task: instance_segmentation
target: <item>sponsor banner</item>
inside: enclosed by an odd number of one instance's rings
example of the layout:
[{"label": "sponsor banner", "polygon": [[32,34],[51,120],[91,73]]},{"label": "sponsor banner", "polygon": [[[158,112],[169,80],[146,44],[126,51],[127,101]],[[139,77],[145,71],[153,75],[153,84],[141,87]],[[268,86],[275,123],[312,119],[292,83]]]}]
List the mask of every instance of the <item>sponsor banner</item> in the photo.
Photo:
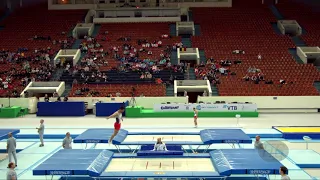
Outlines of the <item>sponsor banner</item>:
[{"label": "sponsor banner", "polygon": [[188,111],[192,111],[194,107],[195,108],[199,111],[210,112],[217,112],[236,111],[240,111],[253,112],[257,111],[257,105],[255,104],[155,104],[154,107],[154,111],[157,112],[172,112],[177,111],[175,112]]}]

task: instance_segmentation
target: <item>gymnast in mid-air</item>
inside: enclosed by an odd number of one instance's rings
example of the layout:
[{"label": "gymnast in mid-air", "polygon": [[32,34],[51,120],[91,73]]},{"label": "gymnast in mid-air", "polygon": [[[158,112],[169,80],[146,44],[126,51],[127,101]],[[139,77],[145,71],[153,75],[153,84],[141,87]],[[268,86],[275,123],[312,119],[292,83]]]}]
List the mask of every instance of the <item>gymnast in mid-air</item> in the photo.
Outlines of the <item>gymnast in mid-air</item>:
[{"label": "gymnast in mid-air", "polygon": [[110,138],[108,142],[110,145],[112,142],[112,141],[114,138],[118,133],[121,128],[121,124],[123,120],[122,114],[124,111],[125,110],[124,107],[120,107],[119,110],[118,110],[111,115],[112,116],[107,117],[107,120],[111,118],[116,118],[116,122],[114,124],[114,131],[113,135]]}]

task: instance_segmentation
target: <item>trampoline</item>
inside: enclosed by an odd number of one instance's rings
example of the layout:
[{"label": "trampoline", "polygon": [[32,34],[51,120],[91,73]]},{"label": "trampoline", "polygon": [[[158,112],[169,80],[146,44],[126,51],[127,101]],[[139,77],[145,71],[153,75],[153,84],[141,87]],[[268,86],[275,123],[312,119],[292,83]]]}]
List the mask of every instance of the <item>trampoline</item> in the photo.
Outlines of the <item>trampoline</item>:
[{"label": "trampoline", "polygon": [[[55,175],[71,177],[78,176],[87,176],[101,178],[155,178],[159,177],[166,178],[175,178],[179,177],[188,178],[217,178],[224,179],[229,176],[234,175],[246,175],[250,174],[259,175],[265,175],[278,174],[278,170],[281,165],[279,161],[274,158],[267,152],[263,150],[265,155],[262,158],[260,150],[250,149],[241,149],[217,150],[209,152],[209,157],[198,156],[196,155],[192,158],[181,156],[181,158],[136,158],[128,157],[117,158],[113,152],[106,150],[98,150],[94,149],[82,150],[71,149],[69,150],[60,150],[33,170],[33,175],[40,176]],[[265,158],[269,158],[267,162]],[[61,163],[62,159],[64,163]]]},{"label": "trampoline", "polygon": [[[177,133],[170,135],[171,134],[161,135],[158,133],[154,135],[151,134],[147,135],[137,135],[139,134],[143,134],[143,132],[139,133],[135,133],[135,135],[131,135],[127,130],[120,130],[117,136],[114,138],[112,143],[116,146],[119,152],[121,153],[121,146],[137,145],[137,149],[133,149],[133,153],[142,145],[153,145],[158,137],[162,138],[163,141],[168,145],[189,145],[191,148],[191,145],[198,145],[197,149],[191,150],[196,152],[200,146],[206,145],[206,151],[213,144],[230,144],[232,148],[235,148],[236,143],[240,148],[240,144],[252,144],[252,139],[240,129],[206,129],[200,131],[199,135],[191,135],[187,133],[186,134],[182,133],[178,134]],[[109,139],[113,133],[113,129],[88,129],[74,139],[74,143],[92,143],[96,144],[101,143],[108,143]]]}]

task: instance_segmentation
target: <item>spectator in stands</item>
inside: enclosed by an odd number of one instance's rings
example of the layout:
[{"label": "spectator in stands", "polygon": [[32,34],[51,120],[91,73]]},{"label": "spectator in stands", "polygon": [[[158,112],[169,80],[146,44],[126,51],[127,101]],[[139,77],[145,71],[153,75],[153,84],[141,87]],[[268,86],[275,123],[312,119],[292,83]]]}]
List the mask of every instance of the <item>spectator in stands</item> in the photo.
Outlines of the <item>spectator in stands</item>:
[{"label": "spectator in stands", "polygon": [[208,96],[208,95],[207,91],[204,91],[203,94],[204,98],[206,96]]},{"label": "spectator in stands", "polygon": [[65,96],[64,98],[64,102],[67,102],[68,100],[68,96]]},{"label": "spectator in stands", "polygon": [[49,102],[50,98],[49,98],[48,94],[45,94],[44,100],[45,102]]},{"label": "spectator in stands", "polygon": [[235,64],[241,64],[243,62],[239,60],[235,60],[234,63]]},{"label": "spectator in stands", "polygon": [[254,138],[256,139],[254,144],[254,148],[257,149],[261,150],[264,149],[263,143],[261,143],[260,138],[260,136],[258,135]]},{"label": "spectator in stands", "polygon": [[280,78],[279,83],[282,85],[286,84],[286,81],[282,79],[281,80]]},{"label": "spectator in stands", "polygon": [[59,97],[58,93],[56,91],[53,93],[53,97]]},{"label": "spectator in stands", "polygon": [[61,97],[57,97],[57,101],[55,102],[61,102]]},{"label": "spectator in stands", "polygon": [[79,96],[84,95],[81,91],[82,90],[78,89],[75,91],[75,95]]},{"label": "spectator in stands", "polygon": [[158,138],[156,143],[155,143],[154,147],[152,151],[168,151],[164,142],[162,142],[161,138]]},{"label": "spectator in stands", "polygon": [[259,52],[258,56],[258,60],[261,60],[262,58],[261,54]]},{"label": "spectator in stands", "polygon": [[265,84],[273,84],[273,81],[271,80],[265,80]]},{"label": "spectator in stands", "polygon": [[121,93],[117,92],[116,95],[116,97],[121,97]]},{"label": "spectator in stands", "polygon": [[184,91],[184,97],[187,97],[188,95],[187,91],[185,89]]},{"label": "spectator in stands", "polygon": [[281,176],[281,180],[290,180],[290,177],[286,174],[288,174],[288,170],[285,166],[281,166],[279,171]]}]

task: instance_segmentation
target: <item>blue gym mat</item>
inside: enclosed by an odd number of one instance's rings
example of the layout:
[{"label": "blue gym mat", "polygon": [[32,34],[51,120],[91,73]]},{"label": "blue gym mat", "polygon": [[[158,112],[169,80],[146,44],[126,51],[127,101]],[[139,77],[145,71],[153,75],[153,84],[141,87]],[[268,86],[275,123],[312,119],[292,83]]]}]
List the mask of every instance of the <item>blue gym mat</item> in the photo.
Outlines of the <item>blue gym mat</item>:
[{"label": "blue gym mat", "polygon": [[250,144],[252,143],[252,139],[240,129],[207,129],[205,130],[201,130],[200,133],[201,140],[202,140],[204,144],[211,144],[230,143],[235,143]]},{"label": "blue gym mat", "polygon": [[[201,130],[199,134],[201,138],[202,142],[182,141],[178,141],[166,142],[166,144],[175,145],[206,145],[224,143],[252,144],[252,139],[240,129],[207,129],[205,130]],[[107,143],[113,133],[114,129],[88,129],[80,135],[74,139],[74,143]],[[147,145],[154,144],[154,141],[141,141],[140,143],[138,139],[136,142],[124,142],[129,133],[127,130],[120,130],[117,136],[114,138],[112,143],[118,145]],[[180,135],[189,135],[182,132]]]},{"label": "blue gym mat", "polygon": [[[72,141],[75,143],[108,143],[108,141],[112,135],[114,131],[114,129],[109,129],[105,128],[105,129],[100,128],[96,128],[94,129],[89,129],[84,132],[78,136]],[[127,136],[128,135],[128,131],[124,130],[120,130],[113,140],[112,144],[121,144]]]},{"label": "blue gym mat", "polygon": [[100,175],[106,168],[110,162],[113,156],[113,152],[107,150],[89,149],[91,150],[68,149],[64,149],[59,151],[52,156],[37,167],[33,171],[33,175],[42,175],[40,176],[49,175],[63,175],[67,176],[72,175],[87,175],[95,177]]},{"label": "blue gym mat", "polygon": [[14,135],[18,134],[19,132],[20,134],[20,130],[18,129],[0,129],[0,140],[6,139],[8,137],[8,133],[10,133],[10,132]]},{"label": "blue gym mat", "polygon": [[281,163],[265,150],[247,149],[227,149],[223,150],[215,150],[210,152],[211,159],[217,171],[222,175],[228,176],[236,174],[279,174],[279,169],[282,165]]}]

